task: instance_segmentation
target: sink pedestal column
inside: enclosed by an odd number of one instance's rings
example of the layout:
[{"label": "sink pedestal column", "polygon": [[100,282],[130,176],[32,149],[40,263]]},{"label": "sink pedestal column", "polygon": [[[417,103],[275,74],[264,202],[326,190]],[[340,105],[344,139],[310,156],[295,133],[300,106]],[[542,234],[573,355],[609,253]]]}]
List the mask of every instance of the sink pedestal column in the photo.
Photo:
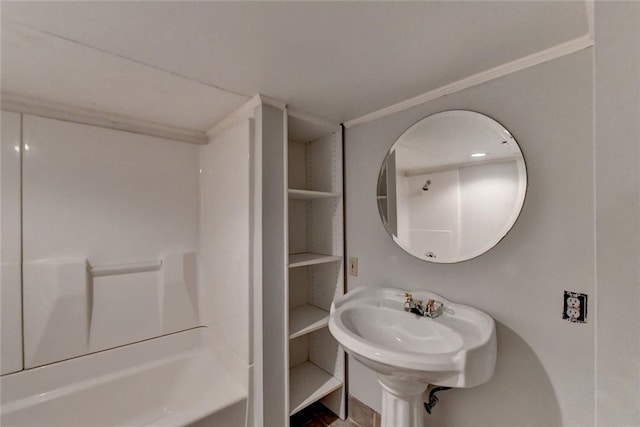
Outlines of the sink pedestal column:
[{"label": "sink pedestal column", "polygon": [[381,427],[424,427],[424,421],[423,394],[427,388],[428,384],[415,381],[409,381],[383,375],[378,375],[378,380],[381,385],[383,390],[382,395]]}]

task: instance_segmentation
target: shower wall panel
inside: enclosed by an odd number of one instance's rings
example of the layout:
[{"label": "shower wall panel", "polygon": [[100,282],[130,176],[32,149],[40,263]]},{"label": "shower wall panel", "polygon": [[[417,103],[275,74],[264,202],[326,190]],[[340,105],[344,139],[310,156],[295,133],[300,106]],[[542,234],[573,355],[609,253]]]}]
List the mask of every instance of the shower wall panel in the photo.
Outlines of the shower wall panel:
[{"label": "shower wall panel", "polygon": [[29,146],[23,158],[23,231],[25,367],[32,367],[167,334],[199,325],[197,263],[199,203],[198,152],[196,146],[135,134],[25,115],[23,119],[24,143]]},{"label": "shower wall panel", "polygon": [[246,117],[211,139],[208,145],[200,147],[200,240],[199,253],[202,265],[201,283],[202,295],[202,320],[221,341],[227,351],[247,366],[252,363],[250,347],[250,290],[252,262],[251,256],[252,240],[251,232],[252,192],[251,152],[253,120]]},{"label": "shower wall panel", "polygon": [[0,368],[1,374],[11,373],[22,369],[22,315],[21,292],[21,240],[20,233],[21,225],[20,182],[21,130],[20,115],[3,111],[1,127],[0,168],[0,253],[1,268],[0,289],[0,327],[1,335]]}]

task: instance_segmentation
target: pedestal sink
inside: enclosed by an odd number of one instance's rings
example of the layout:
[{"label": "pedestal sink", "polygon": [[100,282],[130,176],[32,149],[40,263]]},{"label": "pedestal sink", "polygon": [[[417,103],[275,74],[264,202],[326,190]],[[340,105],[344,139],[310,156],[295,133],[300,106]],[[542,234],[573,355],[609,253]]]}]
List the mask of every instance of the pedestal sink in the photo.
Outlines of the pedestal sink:
[{"label": "pedestal sink", "polygon": [[424,427],[424,413],[422,396],[429,384],[451,387],[473,387],[488,381],[493,374],[496,360],[497,346],[494,320],[488,315],[472,307],[451,302],[434,293],[423,291],[412,292],[413,298],[426,301],[432,299],[443,303],[436,318],[422,317],[404,310],[405,294],[403,290],[391,288],[359,288],[340,297],[333,302],[329,322],[329,330],[350,356],[376,372],[383,390],[382,401],[382,427]]}]

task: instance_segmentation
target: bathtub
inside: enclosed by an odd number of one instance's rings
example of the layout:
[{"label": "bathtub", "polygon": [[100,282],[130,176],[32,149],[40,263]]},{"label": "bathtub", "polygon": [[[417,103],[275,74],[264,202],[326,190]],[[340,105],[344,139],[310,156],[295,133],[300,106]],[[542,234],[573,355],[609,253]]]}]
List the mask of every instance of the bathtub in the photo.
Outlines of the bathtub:
[{"label": "bathtub", "polygon": [[1,403],[0,410],[0,423],[3,427],[16,426],[52,427],[149,426],[246,427],[247,399],[246,384],[241,383],[212,351],[207,328],[195,328],[190,330],[4,376],[0,378]]}]

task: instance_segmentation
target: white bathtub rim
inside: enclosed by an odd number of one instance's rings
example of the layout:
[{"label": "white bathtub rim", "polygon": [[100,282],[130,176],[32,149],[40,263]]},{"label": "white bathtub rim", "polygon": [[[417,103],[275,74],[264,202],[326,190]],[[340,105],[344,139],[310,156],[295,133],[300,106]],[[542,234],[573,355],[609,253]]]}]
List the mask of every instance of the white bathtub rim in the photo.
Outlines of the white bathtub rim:
[{"label": "white bathtub rim", "polygon": [[[202,381],[224,388],[224,394],[212,389],[212,394],[206,393],[190,399],[188,405],[184,404],[184,395],[176,397],[176,407],[149,407],[149,412],[142,411],[137,420],[145,419],[153,425],[185,425],[243,401],[247,400],[247,389],[242,380],[235,377],[211,350],[219,346],[212,342],[209,332],[205,326],[154,339],[7,375],[0,378],[0,388],[2,392],[0,411],[3,418],[12,416],[21,411],[44,404],[55,399],[62,399],[73,394],[114,383],[114,391],[118,386],[117,381],[136,375],[155,374],[149,371],[166,366],[189,375],[190,369],[211,366],[210,372],[203,372]],[[79,381],[79,375],[97,372],[94,376],[88,375]],[[168,395],[158,393],[159,400]]]}]

